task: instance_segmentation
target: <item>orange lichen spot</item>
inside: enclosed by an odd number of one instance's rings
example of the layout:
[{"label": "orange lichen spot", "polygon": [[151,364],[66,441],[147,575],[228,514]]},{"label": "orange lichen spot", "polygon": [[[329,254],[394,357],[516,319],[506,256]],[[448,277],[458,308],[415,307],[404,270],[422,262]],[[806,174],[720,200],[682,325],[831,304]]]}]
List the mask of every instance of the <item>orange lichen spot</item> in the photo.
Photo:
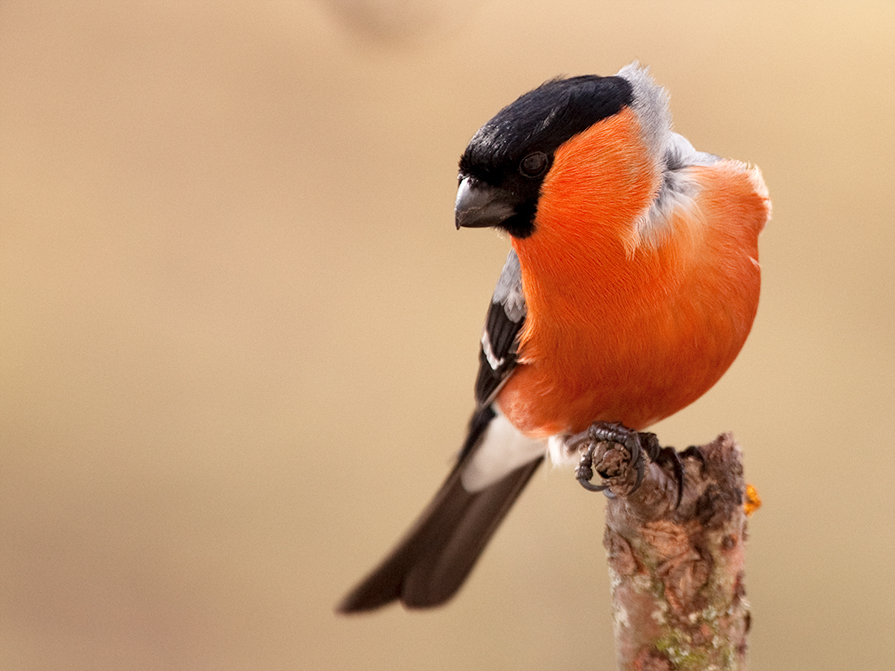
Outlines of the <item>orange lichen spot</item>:
[{"label": "orange lichen spot", "polygon": [[746,499],[744,503],[744,508],[746,516],[750,516],[761,507],[762,503],[761,499],[755,487],[751,484],[747,484],[745,493],[746,495]]}]

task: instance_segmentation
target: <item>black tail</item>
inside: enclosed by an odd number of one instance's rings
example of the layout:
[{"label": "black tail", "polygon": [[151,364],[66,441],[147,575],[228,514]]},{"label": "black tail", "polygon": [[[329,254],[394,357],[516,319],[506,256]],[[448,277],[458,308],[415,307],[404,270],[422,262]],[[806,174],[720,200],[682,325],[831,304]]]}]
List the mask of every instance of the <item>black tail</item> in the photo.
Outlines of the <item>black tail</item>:
[{"label": "black tail", "polygon": [[411,608],[439,606],[453,596],[460,587],[504,517],[543,459],[539,458],[516,469],[500,480],[479,491],[469,492],[464,488],[460,477],[463,467],[472,455],[494,414],[487,408],[476,413],[471,423],[470,432],[458,462],[430,504],[404,538],[389,556],[339,604],[338,611],[344,613],[372,610],[396,600]]}]

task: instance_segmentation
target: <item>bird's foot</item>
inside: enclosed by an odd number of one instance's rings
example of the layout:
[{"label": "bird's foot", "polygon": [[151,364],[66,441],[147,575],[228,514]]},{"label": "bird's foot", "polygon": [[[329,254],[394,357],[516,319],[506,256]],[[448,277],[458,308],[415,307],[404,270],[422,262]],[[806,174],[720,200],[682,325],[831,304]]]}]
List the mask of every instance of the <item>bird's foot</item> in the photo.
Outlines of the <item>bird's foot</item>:
[{"label": "bird's foot", "polygon": [[[647,432],[636,432],[619,423],[596,422],[586,430],[567,439],[566,444],[570,449],[579,449],[586,444],[576,471],[576,479],[588,491],[604,491],[609,489],[609,484],[593,484],[594,468],[594,456],[599,445],[603,443],[613,443],[623,446],[629,455],[627,462],[636,469],[636,479],[630,492],[637,490],[642,482],[647,460],[670,469],[677,486],[675,508],[679,505],[683,494],[684,482],[684,467],[680,457],[673,447],[661,447],[655,434]],[[615,475],[616,468],[598,468],[597,472],[606,480]]]}]

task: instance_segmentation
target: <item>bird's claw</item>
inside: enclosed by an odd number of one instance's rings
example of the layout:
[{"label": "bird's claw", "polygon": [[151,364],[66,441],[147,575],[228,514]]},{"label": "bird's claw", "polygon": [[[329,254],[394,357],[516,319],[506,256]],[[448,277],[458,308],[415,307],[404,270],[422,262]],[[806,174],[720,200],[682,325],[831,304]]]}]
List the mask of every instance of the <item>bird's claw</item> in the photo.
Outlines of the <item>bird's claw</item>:
[{"label": "bird's claw", "polygon": [[675,507],[679,506],[682,499],[684,486],[684,467],[680,457],[673,447],[661,447],[655,434],[646,432],[636,432],[619,423],[596,422],[588,430],[569,438],[566,444],[572,449],[578,449],[582,444],[587,443],[576,471],[576,479],[588,491],[606,491],[609,485],[595,485],[591,481],[594,475],[593,466],[593,458],[597,445],[602,442],[610,442],[623,445],[630,455],[630,462],[637,468],[637,475],[632,491],[638,489],[643,480],[647,460],[660,464],[667,464],[670,468],[677,486]]},{"label": "bird's claw", "polygon": [[677,489],[676,493],[675,508],[678,508],[682,500],[685,481],[685,475],[684,466],[681,457],[675,449],[671,447],[660,448],[660,451],[654,461],[660,465],[664,463],[669,465],[673,474]]},{"label": "bird's claw", "polygon": [[587,447],[582,454],[579,464],[576,470],[576,480],[587,490],[596,492],[600,491],[604,491],[608,489],[608,485],[596,485],[591,482],[594,472],[592,467],[594,452],[597,445],[597,441],[588,441]]},{"label": "bird's claw", "polygon": [[577,479],[581,486],[590,491],[606,491],[609,487],[605,485],[596,485],[591,482],[594,475],[593,466],[593,458],[597,445],[597,441],[592,440],[589,430],[568,437],[565,441],[566,449],[570,452],[576,452],[580,450],[582,445],[587,445],[582,452],[575,474]]}]

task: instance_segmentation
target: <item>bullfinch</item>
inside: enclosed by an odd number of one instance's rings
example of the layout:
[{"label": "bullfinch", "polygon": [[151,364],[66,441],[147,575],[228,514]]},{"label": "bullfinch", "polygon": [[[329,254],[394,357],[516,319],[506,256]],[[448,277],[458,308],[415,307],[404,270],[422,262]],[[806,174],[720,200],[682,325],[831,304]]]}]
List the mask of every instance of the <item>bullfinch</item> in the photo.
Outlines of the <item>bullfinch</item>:
[{"label": "bullfinch", "polygon": [[561,463],[579,460],[570,438],[584,433],[622,440],[689,405],[713,386],[735,359],[749,333],[758,305],[760,281],[757,240],[771,213],[767,192],[758,168],[697,150],[672,128],[667,93],[635,62],[612,76],[580,76],[550,80],[501,110],[474,134],[461,158],[455,216],[457,228],[492,227],[507,234],[512,246],[488,308],[475,387],[476,406],[458,460],[432,501],[393,552],[342,601],[338,608],[343,613],[372,610],[396,600],[413,609],[440,605],[456,593],[497,528],[546,455]]}]

